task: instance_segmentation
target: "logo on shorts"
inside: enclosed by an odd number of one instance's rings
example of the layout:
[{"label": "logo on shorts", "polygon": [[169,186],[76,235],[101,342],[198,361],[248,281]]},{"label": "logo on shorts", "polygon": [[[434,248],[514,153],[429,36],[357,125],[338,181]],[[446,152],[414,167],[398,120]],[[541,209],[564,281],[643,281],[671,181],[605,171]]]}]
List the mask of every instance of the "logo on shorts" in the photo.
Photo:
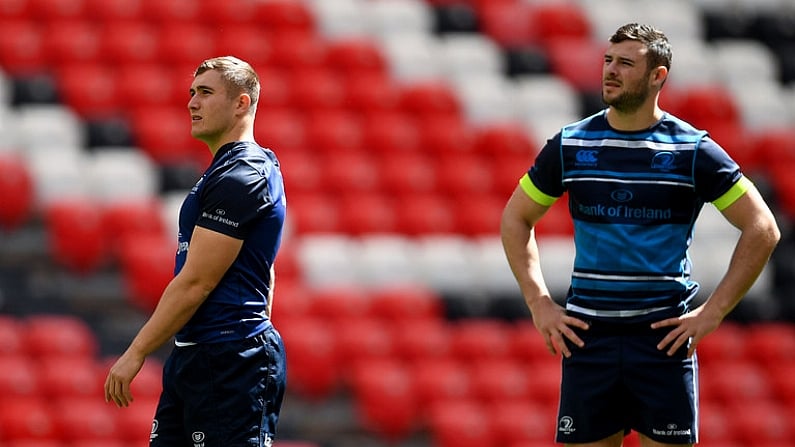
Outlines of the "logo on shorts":
[{"label": "logo on shorts", "polygon": [[652,428],[652,433],[656,435],[663,436],[690,436],[692,431],[688,428],[681,429],[676,425],[678,424],[670,423],[667,424],[665,429]]},{"label": "logo on shorts", "polygon": [[158,437],[157,430],[159,426],[159,423],[157,419],[153,419],[152,427],[150,437],[150,442],[156,438]]},{"label": "logo on shorts", "polygon": [[263,442],[263,446],[266,447],[272,447],[273,445],[273,439],[270,435],[266,434]]},{"label": "logo on shorts", "polygon": [[204,445],[205,435],[202,431],[192,432],[191,438],[194,444],[194,447],[203,447]]},{"label": "logo on shorts", "polygon": [[569,416],[564,416],[559,419],[558,431],[564,434],[570,434],[577,430],[574,426],[574,420]]}]

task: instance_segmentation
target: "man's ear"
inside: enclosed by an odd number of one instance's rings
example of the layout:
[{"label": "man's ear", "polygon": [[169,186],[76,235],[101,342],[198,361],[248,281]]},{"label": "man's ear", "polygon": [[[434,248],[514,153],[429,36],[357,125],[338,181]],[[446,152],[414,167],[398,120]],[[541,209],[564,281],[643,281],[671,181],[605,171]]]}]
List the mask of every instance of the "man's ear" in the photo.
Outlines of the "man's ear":
[{"label": "man's ear", "polygon": [[237,111],[242,114],[248,114],[252,103],[250,95],[246,93],[242,93],[238,96],[237,107]]},{"label": "man's ear", "polygon": [[652,79],[653,83],[661,87],[662,85],[667,79],[669,71],[667,67],[663,66],[659,66],[654,69]]}]

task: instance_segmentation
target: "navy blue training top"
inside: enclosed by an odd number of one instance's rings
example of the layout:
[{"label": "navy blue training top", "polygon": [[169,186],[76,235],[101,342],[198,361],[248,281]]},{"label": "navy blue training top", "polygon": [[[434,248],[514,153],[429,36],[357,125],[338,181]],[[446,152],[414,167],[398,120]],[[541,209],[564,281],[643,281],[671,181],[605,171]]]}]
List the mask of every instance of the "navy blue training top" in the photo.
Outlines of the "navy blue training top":
[{"label": "navy blue training top", "polygon": [[537,203],[548,206],[568,191],[570,213],[574,223],[575,257],[570,287],[566,299],[566,310],[592,320],[638,322],[666,318],[684,313],[698,289],[698,283],[690,278],[691,266],[688,251],[693,235],[694,225],[704,203],[711,202],[721,211],[746,192],[750,183],[727,153],[704,132],[668,114],[647,130],[632,132],[616,131],[609,126],[604,111],[563,128],[544,147],[527,173],[520,181],[521,188]]},{"label": "navy blue training top", "polygon": [[274,153],[252,142],[233,142],[219,148],[210,165],[184,200],[179,215],[179,243],[176,255],[175,275],[181,270],[186,260],[194,227],[200,226],[244,241],[240,253],[217,285],[190,320],[176,335],[177,343],[204,343],[244,339],[256,335],[267,326],[266,308],[269,291],[270,271],[280,245],[286,209],[283,181],[278,161]]}]

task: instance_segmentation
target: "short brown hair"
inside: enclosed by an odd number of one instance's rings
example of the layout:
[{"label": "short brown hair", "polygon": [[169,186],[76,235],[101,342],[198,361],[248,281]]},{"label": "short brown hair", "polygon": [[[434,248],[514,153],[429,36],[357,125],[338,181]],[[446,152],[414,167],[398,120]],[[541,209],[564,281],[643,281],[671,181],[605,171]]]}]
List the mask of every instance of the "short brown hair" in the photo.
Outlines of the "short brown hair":
[{"label": "short brown hair", "polygon": [[619,28],[609,39],[610,43],[617,43],[628,40],[638,41],[644,44],[648,50],[647,57],[648,66],[649,70],[659,66],[664,66],[670,70],[672,58],[672,49],[667,37],[663,32],[649,25],[634,23],[630,23]]},{"label": "short brown hair", "polygon": [[234,95],[240,93],[245,93],[249,95],[251,99],[251,107],[252,111],[256,110],[260,89],[259,77],[251,65],[244,61],[233,56],[222,56],[205,60],[199,65],[194,74],[195,77],[209,70],[217,70],[229,87],[230,95]]}]

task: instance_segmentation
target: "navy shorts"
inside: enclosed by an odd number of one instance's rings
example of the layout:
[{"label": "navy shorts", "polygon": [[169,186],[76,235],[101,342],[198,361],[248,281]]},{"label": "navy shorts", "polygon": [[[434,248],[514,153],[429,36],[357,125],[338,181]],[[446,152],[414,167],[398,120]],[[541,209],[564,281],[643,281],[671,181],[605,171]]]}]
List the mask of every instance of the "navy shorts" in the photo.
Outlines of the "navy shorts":
[{"label": "navy shorts", "polygon": [[280,335],[272,325],[263,332],[246,340],[175,347],[164,366],[163,389],[155,415],[149,446],[157,447],[270,447],[273,442],[286,384],[286,362],[284,348]]},{"label": "navy shorts", "polygon": [[658,442],[674,444],[689,444],[697,442],[698,394],[698,370],[696,357],[686,358],[687,348],[683,347],[671,358],[655,347],[670,329],[651,330],[647,324],[622,327],[593,323],[588,331],[574,329],[586,344],[582,349],[568,343],[572,353],[570,358],[563,358],[561,392],[556,439],[559,443],[584,443],[597,441],[621,431],[625,433],[634,430]]}]

